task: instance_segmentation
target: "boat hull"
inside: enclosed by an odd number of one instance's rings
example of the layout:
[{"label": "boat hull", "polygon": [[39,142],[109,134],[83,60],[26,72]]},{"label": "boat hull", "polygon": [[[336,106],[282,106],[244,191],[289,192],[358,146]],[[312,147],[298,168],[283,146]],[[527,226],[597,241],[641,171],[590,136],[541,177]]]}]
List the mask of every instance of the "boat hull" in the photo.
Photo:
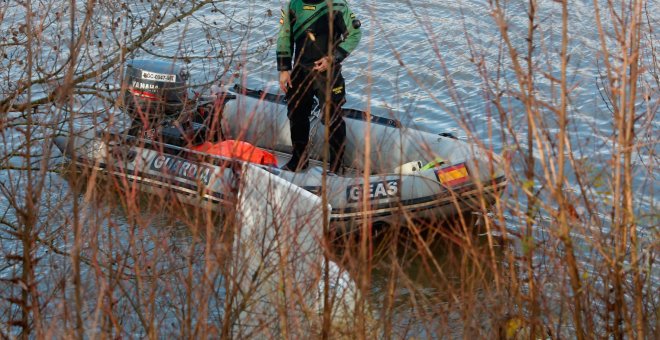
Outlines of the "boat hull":
[{"label": "boat hull", "polygon": [[[313,131],[311,156],[312,164],[307,170],[296,173],[269,166],[260,166],[265,170],[299,187],[320,196],[324,196],[331,207],[330,222],[344,231],[350,231],[364,222],[395,224],[417,219],[430,219],[443,220],[465,211],[481,211],[498,198],[506,184],[501,161],[497,156],[480,151],[467,143],[452,138],[412,129],[405,129],[395,122],[382,121],[372,124],[371,120],[347,118],[347,147],[345,163],[352,165],[345,175],[337,175],[325,172],[323,164],[318,161],[322,142],[319,132],[323,126],[312,118]],[[123,132],[104,133],[91,130],[76,136],[58,137],[55,143],[67,157],[79,165],[138,184],[143,192],[160,193],[164,190],[173,193],[183,202],[220,211],[235,204],[240,187],[242,161],[195,151],[188,148],[130,136]],[[275,154],[279,164],[284,164],[290,155],[290,142],[285,109],[283,103],[237,94],[235,99],[226,102],[223,112],[223,129],[226,137],[251,143]],[[404,171],[398,168],[401,164],[419,159],[440,161],[423,169]],[[368,142],[376,143],[370,148],[365,146]],[[365,168],[371,169],[370,173],[365,175]]]}]

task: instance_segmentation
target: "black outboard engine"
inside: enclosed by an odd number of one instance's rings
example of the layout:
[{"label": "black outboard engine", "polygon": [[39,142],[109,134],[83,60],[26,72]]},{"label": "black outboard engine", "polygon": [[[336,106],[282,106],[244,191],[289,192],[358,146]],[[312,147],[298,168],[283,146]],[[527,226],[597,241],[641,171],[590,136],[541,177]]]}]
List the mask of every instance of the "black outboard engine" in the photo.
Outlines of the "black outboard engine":
[{"label": "black outboard engine", "polygon": [[126,63],[125,82],[123,99],[125,112],[133,119],[129,134],[143,138],[181,146],[191,141],[201,142],[203,126],[190,122],[189,113],[194,110],[194,101],[189,101],[186,83],[188,76],[187,72],[173,62],[150,60],[133,60]]},{"label": "black outboard engine", "polygon": [[139,119],[154,122],[158,122],[168,119],[175,119],[180,115],[186,103],[186,88],[187,74],[178,66],[171,62],[147,60],[135,60],[127,62],[125,76],[126,86],[124,96],[124,105],[127,112],[134,119]]}]

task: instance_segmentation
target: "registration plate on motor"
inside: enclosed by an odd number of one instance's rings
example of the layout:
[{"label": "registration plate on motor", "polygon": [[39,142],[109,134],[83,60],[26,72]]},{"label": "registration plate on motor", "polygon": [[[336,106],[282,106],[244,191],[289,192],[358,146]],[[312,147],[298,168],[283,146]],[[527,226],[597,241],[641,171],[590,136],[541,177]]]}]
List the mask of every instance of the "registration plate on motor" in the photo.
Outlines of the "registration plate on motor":
[{"label": "registration plate on motor", "polygon": [[176,75],[170,74],[162,74],[153,72],[143,71],[142,72],[142,79],[155,81],[168,82],[176,82]]}]

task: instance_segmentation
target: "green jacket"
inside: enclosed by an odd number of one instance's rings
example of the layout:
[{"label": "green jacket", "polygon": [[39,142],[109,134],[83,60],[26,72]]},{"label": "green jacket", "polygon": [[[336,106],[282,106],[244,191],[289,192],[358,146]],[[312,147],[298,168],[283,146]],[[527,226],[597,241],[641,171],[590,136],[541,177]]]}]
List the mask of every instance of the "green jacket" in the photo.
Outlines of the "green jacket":
[{"label": "green jacket", "polygon": [[333,0],[331,7],[333,14],[333,25],[330,24],[330,9],[327,0],[290,0],[287,9],[283,9],[280,22],[281,26],[278,37],[276,53],[278,71],[291,70],[294,55],[296,64],[307,66],[312,66],[315,61],[326,56],[333,56],[335,63],[341,63],[357,46],[361,37],[360,22],[349,8],[346,0]]}]

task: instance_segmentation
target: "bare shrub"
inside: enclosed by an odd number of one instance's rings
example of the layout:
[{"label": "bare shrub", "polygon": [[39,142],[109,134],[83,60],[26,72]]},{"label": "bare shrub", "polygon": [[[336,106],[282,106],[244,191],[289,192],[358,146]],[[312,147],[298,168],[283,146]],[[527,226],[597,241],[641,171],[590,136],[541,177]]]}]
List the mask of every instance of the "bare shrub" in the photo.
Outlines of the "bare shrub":
[{"label": "bare shrub", "polygon": [[[376,234],[378,227],[367,218],[356,234],[332,235],[325,197],[321,194],[321,215],[309,220],[250,221],[238,212],[247,207],[237,183],[226,183],[230,198],[214,211],[200,196],[191,195],[192,202],[182,203],[171,191],[157,187],[147,194],[121,168],[75,167],[53,151],[52,142],[57,135],[123,127],[121,87],[125,60],[140,58],[168,60],[184,65],[192,75],[190,93],[206,93],[211,84],[241,82],[263,71],[272,56],[272,31],[279,9],[256,1],[240,7],[223,1],[88,1],[5,1],[0,6],[4,36],[0,44],[0,250],[4,259],[0,271],[0,335],[4,338],[78,337],[279,338],[317,337],[330,338],[486,337],[515,338],[646,338],[658,333],[657,208],[655,193],[659,78],[657,18],[651,1],[575,3],[531,0],[522,4],[495,0],[469,8],[492,27],[492,41],[483,42],[464,17],[465,62],[460,65],[472,73],[486,111],[477,118],[463,99],[462,83],[450,66],[435,23],[426,21],[422,11],[429,3],[403,2],[401,7],[425,34],[427,53],[439,67],[445,93],[441,98],[404,60],[401,49],[387,34],[366,36],[361,53],[369,54],[375,44],[387,46],[393,58],[424,94],[458,126],[479,153],[503,153],[508,187],[501,197],[488,204],[485,191],[473,204],[473,211],[448,220],[442,216],[421,220],[401,212],[406,222]],[[573,24],[586,5],[596,28],[591,45],[583,45]],[[365,98],[372,99],[373,60],[368,58],[360,75]],[[358,10],[369,19],[372,32],[384,32],[374,4],[367,2]],[[599,93],[585,93],[585,79],[598,85]],[[293,210],[278,210],[278,201],[266,207],[289,217]],[[310,263],[302,270],[296,252],[303,252]],[[265,233],[243,229],[263,222]],[[590,97],[595,105],[583,107],[580,102]],[[300,202],[286,202],[285,207],[300,208]],[[582,57],[595,63],[583,68]],[[298,239],[312,228],[310,239]]]}]

